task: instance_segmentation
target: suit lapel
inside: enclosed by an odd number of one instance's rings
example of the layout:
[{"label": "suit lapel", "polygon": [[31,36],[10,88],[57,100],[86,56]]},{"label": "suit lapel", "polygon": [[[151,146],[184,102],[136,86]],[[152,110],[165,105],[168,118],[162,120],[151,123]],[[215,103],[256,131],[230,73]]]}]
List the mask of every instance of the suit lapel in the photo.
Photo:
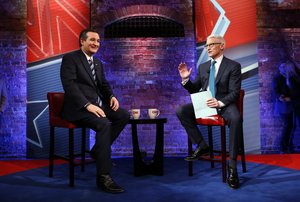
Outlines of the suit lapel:
[{"label": "suit lapel", "polygon": [[210,70],[211,63],[210,60],[205,64],[204,65],[206,66],[203,66],[204,70],[204,74],[207,74],[204,76],[203,77],[202,83],[203,85],[202,89],[207,89],[209,80]]},{"label": "suit lapel", "polygon": [[88,75],[91,82],[96,86],[96,84],[93,78],[91,68],[90,70],[90,66],[85,55],[84,54],[81,50],[79,50],[80,52],[80,60],[84,67],[84,68]]},{"label": "suit lapel", "polygon": [[96,74],[97,81],[100,82],[101,82],[101,74],[102,70],[101,72],[102,65],[100,61],[95,58],[94,57],[94,62]]},{"label": "suit lapel", "polygon": [[217,85],[221,78],[221,77],[226,69],[227,64],[226,59],[225,57],[224,57],[220,65],[217,75],[215,82],[215,85]]}]

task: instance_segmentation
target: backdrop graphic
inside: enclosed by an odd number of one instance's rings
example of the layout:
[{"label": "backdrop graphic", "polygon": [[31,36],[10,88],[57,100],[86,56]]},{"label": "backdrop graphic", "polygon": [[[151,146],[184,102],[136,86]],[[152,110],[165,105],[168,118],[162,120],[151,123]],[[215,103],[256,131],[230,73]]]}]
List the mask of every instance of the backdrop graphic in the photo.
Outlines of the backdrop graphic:
[{"label": "backdrop graphic", "polygon": [[[50,91],[63,91],[60,81],[59,75],[61,59],[62,54],[69,52],[78,48],[78,35],[82,28],[90,26],[90,1],[86,1],[66,0],[62,1],[36,0],[28,0],[28,25],[27,29],[28,45],[28,57],[27,80],[28,84],[27,107],[27,157],[44,157],[48,155],[49,135],[48,106],[46,98],[46,93]],[[226,56],[236,60],[242,64],[243,80],[242,86],[246,90],[245,103],[245,119],[244,124],[246,153],[260,153],[259,107],[258,96],[258,86],[256,42],[256,26],[255,1],[242,0],[233,2],[229,0],[210,1],[206,0],[195,0],[196,32],[197,52],[198,56],[197,61],[197,66],[208,59],[203,48],[206,37],[211,33],[223,34],[227,42]],[[57,147],[61,152],[67,152],[67,147],[63,143],[68,136],[63,136],[63,130],[57,130],[59,137]]]},{"label": "backdrop graphic", "polygon": [[28,0],[27,3],[27,58],[28,63],[39,61],[51,57],[55,56],[74,50],[78,48],[78,33],[84,28],[88,27],[90,23],[90,0],[80,0],[82,1],[74,0],[54,1],[46,0]]},{"label": "backdrop graphic", "polygon": [[234,1],[228,0],[195,0],[195,19],[197,50],[197,68],[202,63],[209,59],[204,46],[207,37],[211,34],[218,34],[224,36],[226,43],[225,55],[230,58],[240,62],[242,66],[242,88],[245,89],[246,93],[244,101],[244,135],[247,153],[260,153],[260,122],[258,84],[258,65],[256,39],[256,1],[254,0],[249,1],[247,0]]},{"label": "backdrop graphic", "polygon": [[[78,36],[81,30],[90,26],[90,0],[67,0],[61,1],[39,0],[28,0],[27,3],[28,10],[27,15],[27,59],[28,63],[27,72],[27,157],[43,157],[48,155],[49,135],[48,102],[47,103],[46,93],[51,91],[63,92],[60,80],[60,66],[62,54],[78,49]],[[67,139],[66,131],[59,129],[57,131],[56,149],[60,152],[66,152],[68,147],[62,144]],[[80,133],[78,130],[76,133]]]}]

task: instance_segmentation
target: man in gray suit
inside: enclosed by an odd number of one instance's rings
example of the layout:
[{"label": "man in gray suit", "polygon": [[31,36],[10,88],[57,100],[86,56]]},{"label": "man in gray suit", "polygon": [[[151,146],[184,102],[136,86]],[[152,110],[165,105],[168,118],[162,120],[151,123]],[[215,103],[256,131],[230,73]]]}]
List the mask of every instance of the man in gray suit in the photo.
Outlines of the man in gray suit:
[{"label": "man in gray suit", "polygon": [[129,121],[129,115],[128,111],[119,107],[119,102],[113,92],[105,76],[102,64],[97,58],[92,56],[98,51],[100,44],[100,36],[95,30],[89,29],[85,29],[80,33],[79,40],[80,50],[67,54],[63,57],[61,67],[61,80],[65,92],[64,103],[62,113],[62,117],[76,124],[84,126],[93,129],[96,133],[96,140],[91,152],[91,156],[96,159],[97,178],[97,186],[106,192],[115,193],[121,193],[125,190],[114,182],[110,174],[112,169],[111,154],[111,145]]},{"label": "man in gray suit", "polygon": [[1,115],[5,109],[7,105],[7,93],[5,83],[3,79],[0,79],[0,118],[1,116]]},{"label": "man in gray suit", "polygon": [[[215,90],[215,96],[211,99],[207,99],[207,106],[209,107],[216,108],[218,112],[230,125],[229,148],[229,156],[230,154],[228,183],[231,188],[238,188],[239,184],[239,180],[237,170],[238,138],[242,133],[242,119],[235,103],[239,97],[241,86],[241,65],[238,63],[225,57],[223,53],[225,46],[225,42],[224,38],[218,35],[212,35],[207,38],[205,47],[211,60],[200,65],[197,74],[196,80],[193,83],[189,78],[193,68],[188,69],[187,65],[184,63],[179,64],[178,68],[182,81],[183,86],[190,94],[202,91],[211,90],[209,84],[210,75],[212,64],[214,64]],[[177,109],[176,114],[187,133],[191,141],[195,144],[197,144],[197,148],[192,155],[185,158],[185,160],[190,161],[198,160],[200,156],[207,154],[209,150],[196,123],[196,120],[192,103],[181,106]]]}]

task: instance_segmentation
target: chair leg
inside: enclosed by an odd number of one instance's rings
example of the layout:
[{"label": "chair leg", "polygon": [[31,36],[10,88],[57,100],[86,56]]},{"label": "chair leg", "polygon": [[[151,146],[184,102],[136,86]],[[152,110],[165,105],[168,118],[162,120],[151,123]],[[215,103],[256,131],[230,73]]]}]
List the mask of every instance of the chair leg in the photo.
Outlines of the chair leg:
[{"label": "chair leg", "polygon": [[240,150],[242,165],[242,171],[245,172],[246,172],[246,166],[245,155],[244,142],[244,138],[242,133],[240,143]]},{"label": "chair leg", "polygon": [[85,128],[82,128],[82,141],[81,139],[82,144],[81,147],[82,145],[81,150],[81,171],[84,172],[85,168],[85,154],[86,138],[86,132]]},{"label": "chair leg", "polygon": [[54,159],[54,145],[55,145],[54,141],[54,137],[55,129],[54,127],[50,127],[50,141],[49,156],[49,177],[53,177],[53,173]]},{"label": "chair leg", "polygon": [[69,129],[69,186],[73,187],[74,185],[74,131],[73,129]]},{"label": "chair leg", "polygon": [[[190,161],[188,163],[188,174],[189,176],[193,176],[193,163],[194,162]],[[193,153],[192,148],[192,143],[190,139],[188,139],[188,154],[189,156],[192,155],[192,151]]]},{"label": "chair leg", "polygon": [[222,172],[223,182],[226,183],[226,178],[227,180],[226,174],[227,176],[226,167],[226,156],[227,158],[226,151],[226,131],[225,126],[221,126],[221,154],[222,168]]},{"label": "chair leg", "polygon": [[208,137],[209,143],[210,159],[213,160],[209,162],[211,162],[211,168],[212,168],[216,167],[214,165],[214,160],[213,162],[214,156],[213,147],[212,132],[212,126],[208,126]]}]

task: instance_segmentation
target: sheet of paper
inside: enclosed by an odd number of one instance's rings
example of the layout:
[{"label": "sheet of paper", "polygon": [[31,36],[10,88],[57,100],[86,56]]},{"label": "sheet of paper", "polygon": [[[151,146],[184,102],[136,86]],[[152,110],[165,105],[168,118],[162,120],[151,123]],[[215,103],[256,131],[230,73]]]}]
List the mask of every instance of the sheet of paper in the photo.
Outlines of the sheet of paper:
[{"label": "sheet of paper", "polygon": [[204,91],[192,94],[191,93],[191,98],[193,105],[196,118],[201,118],[217,114],[217,110],[215,108],[211,108],[207,106],[206,101],[210,98],[212,98],[212,95],[210,91]]}]

